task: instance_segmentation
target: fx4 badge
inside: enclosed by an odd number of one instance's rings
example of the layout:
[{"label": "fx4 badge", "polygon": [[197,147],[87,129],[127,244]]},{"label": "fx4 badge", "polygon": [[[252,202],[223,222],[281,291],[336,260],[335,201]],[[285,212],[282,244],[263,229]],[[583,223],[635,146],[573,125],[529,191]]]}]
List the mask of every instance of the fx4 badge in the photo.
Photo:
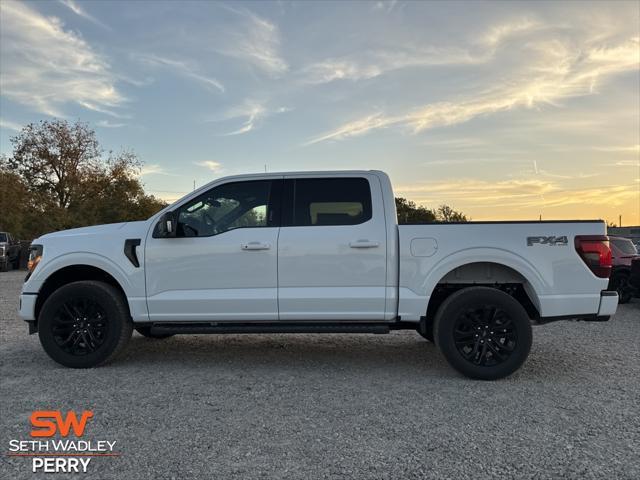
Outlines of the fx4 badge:
[{"label": "fx4 badge", "polygon": [[568,242],[567,236],[558,236],[560,237],[552,236],[532,236],[527,238],[527,245],[532,246],[535,244],[555,246],[567,246]]}]

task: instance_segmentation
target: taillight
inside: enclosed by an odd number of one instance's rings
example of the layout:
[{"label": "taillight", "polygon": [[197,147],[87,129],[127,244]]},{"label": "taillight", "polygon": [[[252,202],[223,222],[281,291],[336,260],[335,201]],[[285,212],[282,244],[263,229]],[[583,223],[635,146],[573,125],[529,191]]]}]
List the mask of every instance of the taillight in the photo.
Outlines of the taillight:
[{"label": "taillight", "polygon": [[612,268],[612,255],[608,236],[575,236],[575,246],[576,250],[589,269],[597,276],[601,278],[609,278]]}]

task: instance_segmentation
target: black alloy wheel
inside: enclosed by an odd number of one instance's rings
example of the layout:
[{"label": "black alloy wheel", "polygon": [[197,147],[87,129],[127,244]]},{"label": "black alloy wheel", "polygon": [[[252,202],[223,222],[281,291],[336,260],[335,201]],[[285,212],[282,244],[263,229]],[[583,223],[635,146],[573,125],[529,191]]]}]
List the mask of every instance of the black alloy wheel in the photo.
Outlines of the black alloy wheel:
[{"label": "black alloy wheel", "polygon": [[476,308],[467,309],[455,320],[454,333],[454,339],[458,352],[470,363],[480,366],[495,366],[507,360],[517,347],[517,334],[512,321],[507,312],[494,305],[482,305]]},{"label": "black alloy wheel", "polygon": [[508,294],[496,288],[481,286],[464,288],[450,295],[439,308],[434,321],[434,338],[436,344],[451,366],[468,377],[475,379],[492,380],[503,378],[511,374],[521,367],[529,353],[532,341],[531,321],[523,306],[515,299]]},{"label": "black alloy wheel", "polygon": [[65,352],[75,356],[86,355],[95,351],[103,344],[108,333],[108,319],[102,307],[93,299],[85,297],[74,297],[63,303],[54,315],[51,324],[51,330],[56,344]]},{"label": "black alloy wheel", "polygon": [[122,293],[112,285],[103,282],[87,280],[70,283],[55,290],[45,301],[37,318],[39,339],[46,353],[55,361],[65,366],[75,368],[90,368],[110,361],[123,349],[131,336],[133,327],[126,300]]}]

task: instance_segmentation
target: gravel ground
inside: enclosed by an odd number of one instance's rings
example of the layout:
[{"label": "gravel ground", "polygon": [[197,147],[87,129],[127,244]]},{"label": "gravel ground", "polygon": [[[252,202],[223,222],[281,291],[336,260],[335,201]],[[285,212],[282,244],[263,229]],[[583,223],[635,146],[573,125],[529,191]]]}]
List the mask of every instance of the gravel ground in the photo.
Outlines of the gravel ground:
[{"label": "gravel ground", "polygon": [[[492,382],[469,381],[449,368],[435,347],[410,330],[384,335],[315,335],[177,336],[167,340],[150,340],[135,334],[123,355],[110,365],[92,370],[71,370],[58,366],[43,353],[36,334],[28,337],[26,327],[15,315],[24,272],[0,273],[1,444],[7,452],[10,438],[29,439],[29,416],[34,409],[94,410],[84,438],[115,440],[120,457],[92,459],[90,470],[95,478],[159,479],[170,478],[537,478],[640,478],[640,302],[622,306],[611,323],[561,322],[534,328],[534,346],[525,367],[507,380]],[[30,459],[2,456],[0,478],[32,478]]]}]

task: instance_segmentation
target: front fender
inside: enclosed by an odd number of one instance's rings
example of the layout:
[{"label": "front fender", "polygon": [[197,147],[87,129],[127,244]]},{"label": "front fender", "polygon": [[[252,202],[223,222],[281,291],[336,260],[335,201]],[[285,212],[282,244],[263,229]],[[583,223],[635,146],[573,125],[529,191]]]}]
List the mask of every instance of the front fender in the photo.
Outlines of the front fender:
[{"label": "front fender", "polygon": [[127,266],[125,262],[121,265],[107,257],[93,252],[74,252],[60,255],[39,264],[22,288],[23,294],[37,294],[50,276],[56,272],[66,267],[81,265],[94,267],[107,273],[116,280],[124,292],[134,321],[148,321],[148,317],[145,298],[144,281],[144,273],[142,268],[136,268],[132,265]]}]

